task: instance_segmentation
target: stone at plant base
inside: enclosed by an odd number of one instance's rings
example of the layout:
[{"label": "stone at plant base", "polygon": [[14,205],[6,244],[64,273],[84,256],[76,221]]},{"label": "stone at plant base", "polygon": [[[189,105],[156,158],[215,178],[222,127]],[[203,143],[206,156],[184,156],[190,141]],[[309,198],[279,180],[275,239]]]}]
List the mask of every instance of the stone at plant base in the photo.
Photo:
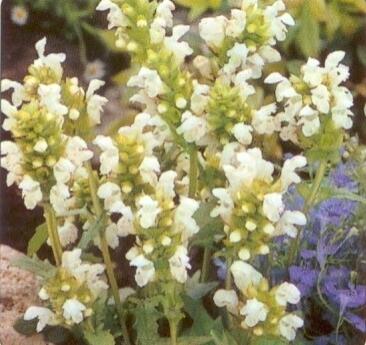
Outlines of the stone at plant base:
[{"label": "stone at plant base", "polygon": [[47,343],[38,335],[30,337],[25,337],[19,334],[13,329],[13,325],[16,320],[23,315],[28,306],[39,303],[37,296],[37,281],[34,275],[18,268],[10,266],[10,261],[22,256],[23,254],[5,245],[0,245],[0,282],[1,286],[0,291],[0,345],[50,345],[52,344]]}]

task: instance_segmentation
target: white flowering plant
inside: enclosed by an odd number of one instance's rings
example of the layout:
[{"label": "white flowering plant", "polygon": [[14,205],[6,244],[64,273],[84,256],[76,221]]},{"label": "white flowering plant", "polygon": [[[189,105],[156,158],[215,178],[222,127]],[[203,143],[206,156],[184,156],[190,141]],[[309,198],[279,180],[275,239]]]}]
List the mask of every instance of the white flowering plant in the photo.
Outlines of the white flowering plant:
[{"label": "white flowering plant", "polygon": [[[344,151],[351,141],[348,131],[352,126],[352,95],[344,85],[349,75],[348,67],[341,63],[346,53],[339,51],[330,53],[323,64],[311,57],[297,75],[286,76],[272,70],[271,65],[282,60],[275,46],[285,39],[288,28],[296,24],[281,0],[265,7],[254,0],[243,0],[240,8],[232,9],[230,14],[203,18],[199,24],[199,33],[207,54],[193,56],[193,49],[182,38],[191,28],[186,25],[174,25],[173,16],[174,5],[171,1],[125,0],[102,0],[95,9],[107,12],[108,26],[115,35],[116,45],[130,53],[135,73],[126,84],[135,92],[130,100],[137,112],[132,124],[121,127],[112,135],[96,134],[107,99],[95,92],[105,84],[100,80],[91,80],[86,91],[80,86],[77,77],[64,77],[63,64],[67,56],[62,53],[46,53],[46,37],[36,44],[37,57],[22,82],[2,79],[1,91],[9,95],[10,101],[2,98],[1,107],[5,117],[3,128],[11,133],[13,140],[1,142],[1,165],[8,171],[7,184],[19,186],[27,209],[43,208],[45,223],[38,227],[28,247],[29,257],[13,263],[36,273],[40,277],[39,306],[29,306],[23,320],[34,323],[36,332],[46,332],[56,326],[73,335],[79,342],[92,345],[135,344],[143,345],[176,344],[304,344],[304,313],[301,309],[301,292],[286,274],[279,282],[271,272],[277,268],[288,269],[298,261],[304,226],[309,222],[310,210],[321,201],[326,192],[364,203],[363,197],[351,191],[329,191],[323,182],[330,169],[345,157]],[[36,254],[43,244],[52,247],[53,259],[41,261]],[[290,208],[287,198],[296,190],[304,201],[302,205]],[[112,254],[122,242],[130,243],[134,241],[123,258]],[[134,272],[134,282],[127,285],[128,270]],[[217,280],[214,269],[218,261],[222,267]],[[117,276],[116,271],[122,264],[124,276]],[[266,93],[258,98],[259,87]]]}]

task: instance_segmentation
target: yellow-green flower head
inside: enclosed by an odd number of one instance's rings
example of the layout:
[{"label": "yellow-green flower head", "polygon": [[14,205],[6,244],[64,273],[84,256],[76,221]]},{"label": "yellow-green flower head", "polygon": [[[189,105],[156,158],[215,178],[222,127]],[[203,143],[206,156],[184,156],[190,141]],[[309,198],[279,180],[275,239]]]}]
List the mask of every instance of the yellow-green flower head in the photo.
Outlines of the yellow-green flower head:
[{"label": "yellow-green flower head", "polygon": [[353,123],[352,118],[353,114],[350,109],[353,104],[353,99],[349,90],[341,84],[349,78],[349,68],[340,63],[346,54],[340,50],[328,55],[323,68],[317,59],[310,58],[302,68],[299,76],[291,76],[290,80],[277,73],[273,73],[266,78],[265,82],[269,84],[276,84],[276,100],[284,105],[284,110],[277,115],[279,121],[283,123],[280,130],[280,135],[283,140],[290,140],[307,148],[315,148],[322,152],[325,159],[327,154],[330,158],[338,150],[343,140],[343,129],[350,129]]},{"label": "yellow-green flower head", "polygon": [[61,64],[66,60],[66,55],[63,53],[56,54],[52,53],[48,55],[45,55],[45,49],[47,41],[45,37],[43,39],[37,42],[35,46],[38,54],[38,58],[34,62],[29,68],[28,71],[29,75],[24,78],[24,84],[26,96],[28,98],[34,97],[37,93],[38,86],[41,84],[47,85],[52,84],[59,84],[61,81],[63,70]]},{"label": "yellow-green flower head", "polygon": [[172,171],[165,171],[159,178],[155,186],[155,194],[151,195],[144,195],[137,199],[136,204],[136,212],[133,219],[133,233],[137,236],[136,245],[126,254],[131,266],[136,266],[136,271],[135,278],[138,285],[142,287],[152,281],[159,280],[164,281],[173,279],[181,283],[185,282],[187,278],[187,269],[190,268],[187,246],[189,238],[195,234],[199,229],[198,225],[192,217],[198,208],[199,204],[197,201],[186,197],[181,197],[179,203],[175,203],[175,183],[176,173]]},{"label": "yellow-green flower head", "polygon": [[101,293],[106,290],[108,286],[101,277],[104,271],[104,266],[100,264],[91,264],[81,261],[81,249],[75,249],[73,250],[64,252],[62,258],[62,264],[54,276],[47,281],[40,291],[39,297],[48,304],[48,308],[30,307],[25,314],[25,319],[31,319],[38,318],[37,332],[39,332],[47,325],[52,325],[59,324],[67,326],[72,326],[80,323],[93,314],[93,304]]},{"label": "yellow-green flower head", "polygon": [[116,135],[113,139],[102,135],[97,136],[94,142],[101,150],[100,161],[100,173],[119,185],[129,205],[133,202],[132,196],[141,193],[144,184],[154,184],[156,179],[156,174],[160,172],[160,165],[156,157],[153,156],[153,150],[159,144],[151,131],[145,129],[152,125],[150,114],[145,113],[141,113],[136,116],[134,123],[131,126],[121,127]]},{"label": "yellow-green flower head", "polygon": [[283,1],[279,0],[271,5],[262,7],[258,5],[257,1],[243,1],[242,9],[232,9],[230,20],[224,16],[220,16],[202,19],[199,26],[200,35],[211,49],[216,57],[219,68],[226,73],[234,73],[239,67],[246,68],[250,66],[253,70],[252,77],[257,78],[261,76],[262,70],[264,63],[279,61],[280,57],[279,53],[271,47],[277,43],[275,42],[285,40],[288,26],[295,25],[291,16],[285,12],[285,6]]},{"label": "yellow-green flower head", "polygon": [[257,148],[238,153],[232,153],[232,157],[225,157],[227,163],[222,166],[229,184],[227,188],[217,188],[212,191],[213,195],[219,200],[219,205],[210,212],[212,217],[220,216],[224,223],[225,236],[223,241],[226,253],[231,257],[247,260],[257,255],[265,255],[269,253],[269,245],[272,237],[285,234],[295,238],[297,231],[295,225],[303,225],[307,222],[302,212],[285,210],[285,206],[282,199],[282,195],[292,183],[300,183],[300,177],[295,173],[295,169],[305,166],[306,162],[305,158],[301,156],[296,156],[286,161],[280,177],[275,182],[273,176],[274,168],[273,164],[263,159],[260,149]]},{"label": "yellow-green flower head", "polygon": [[214,302],[219,307],[226,307],[229,312],[237,316],[241,327],[249,331],[255,336],[270,335],[280,335],[290,341],[295,338],[297,329],[303,327],[303,320],[294,314],[286,313],[287,304],[297,304],[300,300],[300,292],[295,285],[285,282],[278,286],[269,289],[268,282],[255,268],[242,261],[235,261],[230,268],[231,274],[233,275],[236,287],[240,292],[239,297],[235,290],[225,290],[221,289],[217,291],[214,296]]}]

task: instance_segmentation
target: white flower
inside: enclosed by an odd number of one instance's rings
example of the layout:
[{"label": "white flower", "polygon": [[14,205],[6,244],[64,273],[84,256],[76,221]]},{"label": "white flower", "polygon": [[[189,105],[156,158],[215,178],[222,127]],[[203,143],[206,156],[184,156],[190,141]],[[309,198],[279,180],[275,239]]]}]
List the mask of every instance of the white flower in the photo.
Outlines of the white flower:
[{"label": "white flower", "polygon": [[186,25],[178,25],[173,27],[172,32],[172,36],[168,37],[165,37],[164,42],[165,47],[174,54],[176,60],[178,64],[180,64],[184,62],[185,57],[191,55],[193,52],[192,48],[190,48],[187,42],[178,42],[179,39],[189,31],[190,27]]},{"label": "white flower", "polygon": [[250,125],[246,125],[243,123],[238,123],[232,128],[232,132],[235,137],[241,144],[246,145],[247,145],[251,144],[252,140],[252,136],[251,131],[252,133],[253,129]]},{"label": "white flower", "polygon": [[295,225],[299,225],[302,226],[306,224],[306,218],[304,214],[302,212],[298,211],[285,211],[276,225],[276,228],[275,232],[278,236],[279,235],[285,234],[293,238],[295,238],[297,234],[298,231]]},{"label": "white flower", "polygon": [[348,117],[353,115],[351,111],[349,111],[346,109],[333,108],[332,111],[332,119],[336,126],[336,127],[340,128],[349,129],[352,127],[353,123],[352,118]]},{"label": "white flower", "polygon": [[234,10],[231,10],[231,17],[227,24],[226,30],[226,34],[227,36],[237,38],[244,31],[246,23],[246,15],[244,11],[236,9],[232,9]]},{"label": "white flower", "polygon": [[133,223],[134,218],[133,215],[132,211],[130,207],[125,207],[123,210],[122,217],[118,220],[117,224],[118,230],[118,235],[122,237],[125,237],[131,234],[135,234],[135,231]]},{"label": "white flower", "polygon": [[63,315],[66,321],[67,321],[78,324],[82,322],[84,317],[83,313],[86,309],[85,305],[75,299],[70,299],[66,300],[62,307],[63,311]]},{"label": "white flower", "polygon": [[177,176],[177,172],[170,170],[169,171],[165,171],[160,177],[157,185],[156,186],[156,192],[161,195],[165,196],[166,198],[173,199],[175,196],[175,180]]},{"label": "white flower", "polygon": [[50,193],[50,201],[52,205],[52,206],[56,212],[56,214],[61,214],[65,212],[69,209],[70,203],[70,192],[66,184],[60,183],[58,183],[52,187]]},{"label": "white flower", "polygon": [[104,200],[104,208],[110,213],[118,213],[123,214],[125,210],[126,207],[123,202],[122,199],[120,187],[116,184],[111,182],[107,182],[99,186],[97,193],[98,197]]},{"label": "white flower", "polygon": [[264,321],[266,320],[269,310],[267,306],[263,303],[259,301],[255,298],[251,299],[249,299],[240,311],[240,314],[245,316],[245,319],[243,323],[246,327],[252,327],[256,326],[259,322]]},{"label": "white flower", "polygon": [[276,300],[278,304],[282,306],[286,306],[288,304],[286,303],[295,304],[299,303],[300,299],[300,292],[296,286],[290,283],[286,282],[285,282],[278,286],[275,293]]},{"label": "white flower", "polygon": [[262,274],[253,267],[247,263],[242,261],[237,260],[231,265],[230,270],[234,278],[235,285],[242,291],[245,291],[250,285],[257,286],[263,278]]},{"label": "white flower", "polygon": [[240,66],[244,66],[249,52],[249,50],[245,44],[246,43],[240,43],[236,42],[234,46],[229,50],[228,49],[227,55],[229,59],[228,63],[224,65],[223,70],[226,74],[233,74]]},{"label": "white flower", "polygon": [[60,102],[61,98],[61,86],[57,84],[50,84],[48,85],[40,84],[38,90],[38,94],[40,98],[40,104],[45,107],[46,107],[48,111],[54,114],[62,116],[68,113],[68,108]]},{"label": "white flower", "polygon": [[228,21],[226,17],[222,16],[218,16],[213,18],[203,18],[199,24],[199,32],[201,37],[210,47],[215,48],[219,48],[223,42],[225,35],[226,26]]},{"label": "white flower", "polygon": [[146,229],[155,226],[156,219],[161,210],[157,201],[152,199],[150,196],[144,196],[140,198],[139,198],[137,202],[137,204],[138,210],[136,215],[139,222],[142,227]]},{"label": "white flower", "polygon": [[328,114],[330,109],[330,103],[329,105],[330,99],[330,94],[326,86],[324,85],[318,85],[317,87],[311,90],[312,98],[312,102],[320,113]]},{"label": "white flower", "polygon": [[111,29],[115,27],[124,27],[128,25],[128,20],[123,13],[117,4],[116,4],[110,0],[101,0],[96,9],[100,11],[110,10],[109,11],[109,13],[107,17],[109,24],[107,29]]},{"label": "white flower", "polygon": [[301,182],[301,178],[296,174],[295,170],[299,168],[302,168],[306,166],[307,162],[305,157],[300,155],[298,155],[286,160],[282,169],[281,176],[281,186],[282,190],[287,190],[290,185],[294,183],[296,184]]},{"label": "white flower", "polygon": [[70,221],[66,220],[62,226],[58,226],[58,232],[60,240],[62,246],[65,247],[70,244],[72,244],[77,240],[78,236],[78,228]]},{"label": "white flower", "polygon": [[35,151],[39,153],[43,153],[47,150],[48,146],[46,139],[40,138],[36,143],[33,148]]},{"label": "white flower", "polygon": [[89,151],[88,148],[87,144],[81,137],[75,136],[73,137],[69,137],[66,146],[65,155],[66,153],[66,158],[70,160],[75,166],[76,167],[80,167],[84,164],[83,163],[89,160],[93,157],[93,153],[90,149]]},{"label": "white flower", "polygon": [[183,241],[188,239],[199,231],[199,227],[196,222],[193,216],[199,207],[199,202],[193,199],[181,196],[179,206],[176,208],[174,216],[174,231],[183,233]]},{"label": "white flower", "polygon": [[61,63],[65,61],[66,57],[67,56],[63,53],[56,54],[52,53],[48,55],[44,55],[45,51],[45,48],[47,41],[45,37],[44,38],[38,41],[35,46],[36,50],[38,54],[39,58],[34,61],[34,66],[37,67],[47,67],[54,71],[57,77],[61,78],[63,70],[62,71]]},{"label": "white flower", "polygon": [[92,125],[100,124],[100,117],[103,107],[108,101],[108,99],[95,93],[96,89],[97,90],[105,84],[105,82],[97,79],[93,79],[89,84],[86,94],[87,108],[87,112]]},{"label": "white flower", "polygon": [[22,181],[20,182],[19,187],[22,191],[22,195],[24,199],[25,205],[27,209],[34,209],[41,200],[42,202],[42,193],[39,182],[36,181],[32,179],[29,175],[25,175]]},{"label": "white flower", "polygon": [[234,82],[235,86],[239,89],[241,97],[245,100],[246,100],[248,96],[255,94],[255,88],[247,82],[248,79],[256,77],[253,74],[253,69],[247,69],[242,71],[241,71],[235,75]]},{"label": "white flower", "polygon": [[[25,95],[24,87],[21,83],[7,79],[2,79],[1,82],[1,92],[4,92],[10,89],[13,89],[12,98],[12,102],[15,107],[17,107],[21,105],[24,99]],[[3,110],[3,105],[2,107],[2,112]]]},{"label": "white flower", "polygon": [[11,10],[11,18],[12,22],[20,26],[22,26],[26,24],[28,20],[29,14],[27,9],[23,6],[13,6]]},{"label": "white flower", "polygon": [[24,315],[24,320],[28,321],[33,319],[38,318],[38,321],[36,329],[38,333],[42,331],[47,325],[54,325],[56,324],[56,320],[55,315],[52,311],[46,308],[42,307],[30,306],[26,311]]},{"label": "white flower", "polygon": [[7,119],[6,117],[5,119],[2,126],[4,130],[9,131],[12,129],[16,122],[15,117],[15,116],[17,112],[17,108],[9,103],[7,100],[3,99],[1,101],[1,112],[6,115]]},{"label": "white flower", "polygon": [[143,287],[144,286],[154,279],[155,275],[155,270],[153,262],[147,259],[142,255],[137,256],[131,260],[130,265],[133,266],[137,267],[135,275],[135,280],[139,287]]},{"label": "white flower", "polygon": [[197,115],[202,115],[206,108],[207,104],[209,100],[209,92],[210,88],[209,86],[204,84],[200,84],[197,80],[193,80],[193,91],[191,99],[191,111]]},{"label": "white flower", "polygon": [[294,20],[289,13],[285,13],[279,16],[278,17],[278,12],[285,10],[285,6],[282,0],[279,0],[270,6],[267,6],[264,11],[264,14],[270,26],[273,36],[279,41],[284,41],[286,38],[287,26],[291,26],[295,25]]},{"label": "white flower", "polygon": [[222,217],[224,221],[228,221],[231,215],[232,211],[234,207],[234,203],[231,197],[231,196],[226,189],[222,188],[215,188],[212,192],[215,197],[218,198],[219,205],[214,208],[211,212],[210,215],[212,217],[216,217],[220,215]]},{"label": "white flower", "polygon": [[157,71],[149,69],[145,67],[142,67],[137,75],[130,78],[126,86],[133,87],[137,87],[145,90],[149,97],[153,98],[164,93],[164,85]]},{"label": "white flower", "polygon": [[296,315],[292,314],[288,314],[281,318],[278,325],[279,331],[281,335],[285,338],[290,341],[294,340],[296,336],[296,331],[297,329],[302,327],[304,323],[302,319]]},{"label": "white flower", "polygon": [[302,124],[301,123],[303,124],[302,129],[303,134],[307,137],[311,137],[313,135],[317,133],[320,127],[320,121],[318,117],[314,117],[314,118],[307,119],[303,118],[303,120],[298,123]]},{"label": "white flower", "polygon": [[85,68],[83,76],[85,80],[89,82],[93,80],[94,79],[100,79],[104,77],[106,72],[105,70],[105,66],[104,62],[99,59],[97,59],[91,62],[88,62]]},{"label": "white flower", "polygon": [[148,156],[143,158],[143,160],[139,167],[140,174],[142,178],[143,182],[147,183],[153,186],[157,185],[157,174],[160,173],[160,164],[158,160],[155,156]]},{"label": "white flower", "polygon": [[187,249],[183,246],[178,246],[174,254],[169,260],[170,271],[172,275],[178,282],[183,283],[187,280],[187,269],[190,269],[191,267],[189,263],[189,258],[187,254]]},{"label": "white flower", "polygon": [[318,66],[320,65],[319,61],[313,58],[309,58],[306,64],[301,67],[301,71],[303,75],[303,80],[307,83],[312,87],[315,87],[321,84],[323,77],[322,69]]},{"label": "white flower", "polygon": [[263,106],[259,109],[253,112],[252,125],[259,134],[272,134],[277,130],[279,129],[277,123],[275,118],[276,117],[270,116],[276,112],[276,103],[272,103],[267,105]]},{"label": "white flower", "polygon": [[114,144],[111,138],[106,136],[98,135],[93,142],[96,145],[103,151],[100,155],[100,174],[106,175],[117,169],[119,161],[119,153],[118,149]]},{"label": "white flower", "polygon": [[267,194],[264,196],[263,207],[263,212],[268,219],[273,222],[275,222],[279,221],[281,215],[285,208],[284,204],[282,200],[282,195],[279,193],[269,193],[271,194]]},{"label": "white flower", "polygon": [[202,117],[195,116],[189,111],[185,111],[182,116],[182,124],[177,129],[177,134],[182,134],[185,140],[190,143],[197,143],[207,134],[208,130],[206,119]]},{"label": "white flower", "polygon": [[236,292],[233,290],[228,290],[220,289],[215,292],[213,299],[216,306],[221,307],[226,307],[230,313],[235,314],[237,314],[237,309],[239,301]]},{"label": "white flower", "polygon": [[18,183],[21,181],[23,173],[21,164],[22,158],[22,153],[19,148],[14,142],[8,141],[2,141],[0,145],[1,149],[1,154],[5,156],[1,156],[1,166],[8,171],[6,182],[8,187],[12,185],[14,182]]},{"label": "white flower", "polygon": [[162,42],[166,33],[165,28],[173,27],[173,16],[172,11],[176,8],[173,2],[169,0],[164,0],[159,3],[156,9],[155,17],[150,27],[150,36],[152,43],[156,44]]},{"label": "white flower", "polygon": [[74,165],[70,160],[64,158],[60,158],[58,162],[54,165],[53,170],[54,175],[58,183],[63,184],[67,183],[70,179],[75,170],[75,166]]}]

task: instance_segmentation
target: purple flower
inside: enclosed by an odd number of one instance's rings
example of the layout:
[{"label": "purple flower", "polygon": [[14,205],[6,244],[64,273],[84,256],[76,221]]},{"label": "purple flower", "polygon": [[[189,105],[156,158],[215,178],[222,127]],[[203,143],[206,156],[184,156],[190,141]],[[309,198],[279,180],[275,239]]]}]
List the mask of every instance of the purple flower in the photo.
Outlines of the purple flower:
[{"label": "purple flower", "polygon": [[222,260],[218,258],[214,258],[213,261],[214,264],[217,268],[217,275],[219,279],[223,281],[226,279],[227,271],[227,267],[226,263]]},{"label": "purple flower", "polygon": [[302,297],[308,297],[311,293],[316,283],[318,274],[319,274],[319,271],[310,268],[298,266],[291,266],[289,269],[290,279],[293,284],[295,284],[300,291]]},{"label": "purple flower", "polygon": [[354,180],[352,179],[351,174],[354,169],[354,164],[352,163],[347,163],[345,164],[340,164],[331,172],[329,176],[329,180],[331,184],[338,188],[342,188],[350,190],[348,191],[356,192],[358,188],[358,183]]},{"label": "purple flower", "polygon": [[365,318],[361,318],[361,317],[355,314],[350,312],[346,312],[345,315],[345,317],[349,323],[351,323],[355,328],[364,333],[366,333],[366,322]]}]

